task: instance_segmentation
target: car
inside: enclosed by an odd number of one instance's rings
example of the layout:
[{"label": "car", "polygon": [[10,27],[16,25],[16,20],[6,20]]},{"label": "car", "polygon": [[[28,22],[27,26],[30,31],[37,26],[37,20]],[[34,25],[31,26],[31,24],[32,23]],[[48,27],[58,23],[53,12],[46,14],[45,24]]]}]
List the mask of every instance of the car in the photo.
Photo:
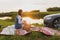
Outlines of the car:
[{"label": "car", "polygon": [[55,13],[57,14],[52,14],[44,16],[44,26],[47,27],[58,28],[60,28],[60,13]]}]

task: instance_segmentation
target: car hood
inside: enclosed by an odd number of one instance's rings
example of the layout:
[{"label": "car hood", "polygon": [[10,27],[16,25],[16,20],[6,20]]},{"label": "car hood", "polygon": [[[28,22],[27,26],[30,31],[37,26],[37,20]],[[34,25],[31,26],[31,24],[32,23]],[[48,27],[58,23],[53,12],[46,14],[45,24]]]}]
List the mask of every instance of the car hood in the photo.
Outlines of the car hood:
[{"label": "car hood", "polygon": [[54,14],[46,15],[44,18],[55,16],[60,16],[60,12],[59,14]]}]

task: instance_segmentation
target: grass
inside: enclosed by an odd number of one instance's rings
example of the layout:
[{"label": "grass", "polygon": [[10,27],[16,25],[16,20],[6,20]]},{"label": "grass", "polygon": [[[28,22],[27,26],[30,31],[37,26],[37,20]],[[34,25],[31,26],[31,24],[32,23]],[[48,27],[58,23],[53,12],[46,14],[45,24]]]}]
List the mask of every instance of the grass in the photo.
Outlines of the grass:
[{"label": "grass", "polygon": [[6,20],[0,20],[0,25],[2,25],[2,27],[5,27],[13,24],[14,22]]},{"label": "grass", "polygon": [[60,36],[47,36],[39,32],[33,32],[27,35],[21,36],[13,35],[15,36],[0,36],[0,40],[60,40]]},{"label": "grass", "polygon": [[1,24],[0,31],[4,28],[10,25],[13,25],[14,23],[14,22],[6,20],[0,20],[0,26]]},{"label": "grass", "polygon": [[[43,37],[41,37],[42,35],[41,33],[38,32],[33,32],[31,34],[28,35],[24,35],[24,36],[16,36],[15,34],[14,36],[0,36],[0,40],[42,40],[43,39],[44,40],[47,36],[43,36]],[[43,38],[44,38],[44,39]]]},{"label": "grass", "polygon": [[[39,32],[33,32],[27,35],[21,36],[13,35],[15,36],[6,36],[0,35],[0,40],[60,40],[60,36],[54,36],[56,35],[52,36],[48,36]],[[5,20],[0,20],[0,25],[2,25],[2,28],[1,26],[0,31],[4,28],[10,25],[13,25],[15,23],[13,21]],[[39,14],[43,14],[41,13],[46,14],[51,14],[56,13],[60,13],[60,12],[40,12]],[[42,25],[36,24],[33,25],[39,26],[43,26],[43,23]],[[40,19],[40,15],[38,16]],[[16,15],[15,12],[14,14]],[[36,14],[37,14],[37,13],[36,12]],[[14,16],[13,15],[13,17],[14,17]]]},{"label": "grass", "polygon": [[[48,36],[39,32],[32,32],[32,33],[22,36],[12,35],[14,36],[6,36],[0,35],[0,40],[60,40],[60,36]],[[6,20],[4,21],[5,20],[0,20],[0,25],[2,25],[2,29],[1,30],[9,25],[10,25],[14,24],[14,22]],[[36,23],[35,25],[37,25]],[[42,26],[42,25],[41,24],[41,26]]]}]

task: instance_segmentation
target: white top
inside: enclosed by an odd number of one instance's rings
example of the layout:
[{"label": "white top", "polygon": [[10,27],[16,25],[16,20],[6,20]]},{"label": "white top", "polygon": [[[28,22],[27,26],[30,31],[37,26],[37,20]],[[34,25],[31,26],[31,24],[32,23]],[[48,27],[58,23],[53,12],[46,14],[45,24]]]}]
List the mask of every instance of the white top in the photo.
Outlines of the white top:
[{"label": "white top", "polygon": [[17,17],[18,19],[18,23],[21,24],[22,24],[22,18],[19,14]]}]

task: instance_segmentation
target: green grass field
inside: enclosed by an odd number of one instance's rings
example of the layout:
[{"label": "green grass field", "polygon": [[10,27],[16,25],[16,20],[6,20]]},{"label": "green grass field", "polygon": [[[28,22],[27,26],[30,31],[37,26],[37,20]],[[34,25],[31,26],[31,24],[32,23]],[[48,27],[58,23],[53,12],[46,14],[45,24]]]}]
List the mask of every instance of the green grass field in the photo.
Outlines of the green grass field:
[{"label": "green grass field", "polygon": [[8,26],[13,24],[14,22],[6,20],[0,20],[0,25],[2,25],[4,27]]},{"label": "green grass field", "polygon": [[39,32],[32,32],[32,33],[22,36],[15,36],[17,35],[11,36],[0,36],[0,40],[60,40],[60,36],[47,36]]},{"label": "green grass field", "polygon": [[[5,35],[6,36],[0,35],[0,40],[60,40],[60,36],[48,36],[39,32],[30,32],[32,33],[22,36],[16,36],[18,35],[11,36],[7,36]],[[0,21],[0,25],[2,25],[2,28],[0,30],[1,30],[6,27],[10,25],[13,25],[14,23],[14,22],[6,20],[5,21],[1,20]],[[36,25],[37,25],[37,24],[36,23]]]},{"label": "green grass field", "polygon": [[[14,36],[3,36],[3,35],[0,35],[0,40],[60,40],[60,36],[48,36],[43,34],[39,32],[33,32],[27,35],[24,35],[24,36],[17,36],[17,35],[14,35]],[[9,21],[9,20],[0,20],[0,24],[2,27],[0,29],[1,32],[3,28],[7,27],[7,26],[12,25],[15,23],[13,21]],[[43,14],[47,13],[46,14],[60,13],[60,12],[42,12],[38,14],[42,14],[44,16]],[[43,26],[43,24],[40,25],[39,24],[33,24],[37,26]],[[40,18],[40,15],[35,17],[39,17]],[[15,16],[12,16],[14,18]],[[44,13],[42,14],[42,13]],[[15,13],[14,13],[15,14]]]},{"label": "green grass field", "polygon": [[1,26],[0,31],[4,28],[10,25],[13,25],[15,23],[13,21],[5,20],[0,20],[0,24]]}]

